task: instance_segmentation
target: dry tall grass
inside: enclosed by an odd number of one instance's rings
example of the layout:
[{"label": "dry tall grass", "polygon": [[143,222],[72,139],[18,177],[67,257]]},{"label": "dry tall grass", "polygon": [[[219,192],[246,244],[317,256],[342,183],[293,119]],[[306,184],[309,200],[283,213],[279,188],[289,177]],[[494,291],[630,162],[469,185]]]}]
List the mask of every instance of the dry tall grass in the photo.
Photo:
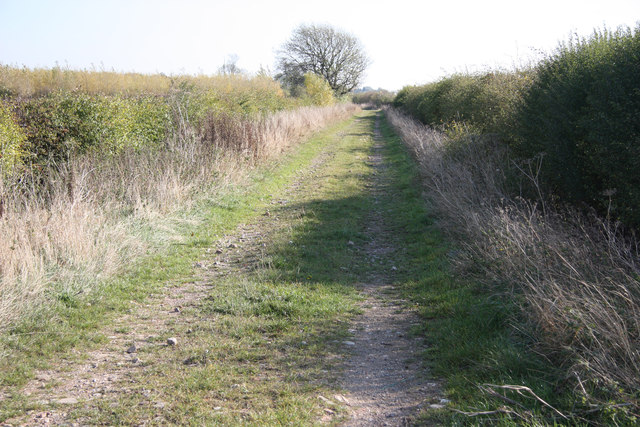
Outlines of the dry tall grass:
[{"label": "dry tall grass", "polygon": [[[0,325],[1,332],[61,295],[87,292],[145,250],[145,244],[139,234],[139,222],[148,222],[188,206],[199,197],[231,182],[256,163],[275,156],[302,138],[334,121],[348,117],[357,108],[352,105],[338,105],[333,107],[311,108],[282,112],[255,120],[229,118],[225,121],[212,120],[208,130],[200,137],[185,120],[179,133],[162,149],[131,150],[109,158],[95,154],[73,159],[64,165],[52,166],[49,170],[13,181],[0,177]],[[37,180],[39,184],[29,185],[30,180]],[[40,184],[46,175],[46,185]]]},{"label": "dry tall grass", "polygon": [[[477,272],[495,292],[522,302],[524,328],[534,334],[539,352],[566,372],[566,383],[575,387],[575,392],[584,396],[594,412],[617,403],[637,413],[639,408],[637,388],[640,383],[640,268],[637,242],[623,236],[614,224],[602,219],[590,218],[573,210],[556,208],[510,196],[506,190],[504,169],[509,167],[508,152],[494,139],[468,136],[455,140],[420,124],[390,108],[386,116],[418,159],[431,202],[445,222],[444,228],[457,236],[463,249],[454,260],[464,266],[466,272]],[[514,166],[535,189],[540,159]]]},{"label": "dry tall grass", "polygon": [[191,76],[187,75],[169,76],[162,74],[123,73],[114,71],[96,70],[76,70],[59,67],[49,68],[36,68],[32,69],[25,67],[20,68],[0,64],[0,96],[3,90],[7,91],[15,96],[24,97],[38,96],[57,91],[78,91],[91,94],[122,94],[167,95],[172,87],[182,84],[191,85],[203,90],[214,90],[221,93],[238,92],[255,92],[261,89],[280,92],[284,95],[278,84],[270,78],[258,76],[253,78],[241,75],[205,75]]}]

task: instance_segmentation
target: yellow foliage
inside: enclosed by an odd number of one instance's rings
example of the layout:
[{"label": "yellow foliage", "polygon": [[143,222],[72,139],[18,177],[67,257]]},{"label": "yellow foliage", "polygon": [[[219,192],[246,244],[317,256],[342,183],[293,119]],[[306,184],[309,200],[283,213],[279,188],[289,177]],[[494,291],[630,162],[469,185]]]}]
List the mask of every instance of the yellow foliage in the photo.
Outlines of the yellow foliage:
[{"label": "yellow foliage", "polygon": [[0,173],[11,173],[23,163],[23,158],[26,154],[24,147],[26,141],[26,137],[22,130],[15,121],[9,108],[0,102]]},{"label": "yellow foliage", "polygon": [[333,91],[327,81],[322,77],[316,74],[310,72],[305,74],[304,79],[305,92],[313,104],[322,106],[334,104],[335,100]]}]

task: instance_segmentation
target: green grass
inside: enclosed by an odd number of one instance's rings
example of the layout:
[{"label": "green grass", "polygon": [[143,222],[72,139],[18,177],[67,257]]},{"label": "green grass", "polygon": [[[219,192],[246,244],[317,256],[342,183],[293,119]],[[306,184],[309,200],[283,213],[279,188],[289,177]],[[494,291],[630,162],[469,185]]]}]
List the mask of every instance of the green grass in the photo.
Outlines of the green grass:
[{"label": "green grass", "polygon": [[268,205],[271,196],[285,187],[298,170],[305,168],[314,157],[322,150],[327,136],[348,126],[348,120],[321,132],[284,159],[252,171],[246,182],[234,187],[226,187],[207,196],[191,211],[179,213],[171,218],[165,218],[163,226],[172,230],[170,234],[179,233],[182,237],[173,236],[172,243],[166,243],[166,233],[143,224],[137,226],[148,230],[136,230],[157,246],[153,253],[141,260],[134,260],[126,274],[103,285],[95,293],[72,295],[51,295],[53,309],[27,320],[0,337],[0,386],[19,386],[32,376],[34,370],[45,368],[52,358],[75,347],[91,345],[105,341],[100,327],[110,319],[130,308],[132,301],[143,301],[150,295],[161,292],[166,283],[189,279],[193,272],[193,264],[213,241],[234,228],[240,223],[258,215],[261,209]]},{"label": "green grass", "polygon": [[[387,197],[382,200],[383,208],[389,212],[389,219],[406,251],[405,259],[401,261],[397,286],[403,289],[410,301],[418,307],[423,321],[417,333],[426,337],[430,347],[424,353],[425,363],[436,377],[445,378],[445,395],[453,401],[453,407],[463,411],[494,410],[504,405],[504,401],[491,399],[480,391],[478,386],[487,383],[498,384],[527,385],[546,401],[555,404],[562,403],[566,396],[556,396],[553,385],[558,382],[557,369],[531,351],[529,340],[512,327],[518,316],[517,305],[506,295],[493,295],[479,283],[457,276],[447,260],[456,253],[456,248],[443,236],[422,195],[418,170],[399,138],[385,121],[382,131],[387,143],[385,155],[393,175],[388,178],[392,189]],[[471,425],[489,421],[497,424],[511,424],[508,417],[495,415],[491,421],[488,416],[482,419],[472,418],[445,410],[424,412],[417,424]],[[549,411],[530,399],[525,399],[512,392],[508,397],[521,403],[532,412],[530,420],[549,420]]]},{"label": "green grass", "polygon": [[[76,405],[71,415],[83,423],[129,424],[154,419],[160,411],[166,424],[228,424],[241,419],[256,425],[307,424],[321,417],[323,406],[317,395],[334,392],[344,350],[340,342],[348,337],[349,319],[358,312],[359,296],[354,286],[367,267],[359,251],[346,243],[350,240],[360,243],[363,239],[363,218],[371,206],[366,184],[370,171],[364,160],[371,142],[371,117],[345,122],[321,132],[281,162],[252,172],[246,185],[226,189],[206,199],[193,210],[172,219],[179,224],[181,238],[160,246],[157,252],[134,264],[126,276],[104,285],[99,292],[89,295],[68,295],[59,299],[51,316],[57,320],[35,319],[1,338],[8,357],[1,359],[0,382],[13,397],[0,403],[0,420],[47,406],[19,394],[20,387],[38,371],[56,365],[59,358],[82,358],[83,352],[109,344],[106,334],[134,331],[138,325],[112,326],[117,318],[142,303],[150,303],[169,286],[193,280],[198,274],[193,263],[216,256],[205,249],[215,246],[219,239],[244,223],[260,222],[267,208],[280,226],[268,231],[270,239],[254,269],[211,279],[210,295],[198,305],[184,310],[193,322],[162,324],[153,342],[160,344],[169,336],[179,336],[182,344],[171,352],[153,348],[139,351],[145,369],[130,374],[135,379],[117,401],[102,399]],[[326,158],[296,191],[284,192],[297,172],[306,169],[317,156]],[[289,202],[282,206],[274,202],[284,198]],[[154,405],[160,401],[166,406],[161,411]],[[335,407],[338,419],[342,410]]]},{"label": "green grass", "polygon": [[[270,218],[253,217],[251,229],[259,231],[266,246],[260,246],[260,258],[254,259],[255,248],[240,256],[237,269],[209,279],[211,286],[207,297],[192,309],[193,322],[170,325],[170,334],[188,338],[188,343],[169,354],[144,354],[140,357],[150,365],[142,372],[134,375],[136,387],[154,390],[151,401],[168,402],[162,415],[164,422],[183,425],[310,425],[318,422],[323,413],[323,402],[317,397],[338,392],[339,366],[346,353],[340,341],[348,338],[349,319],[359,311],[356,303],[360,300],[355,284],[366,269],[363,257],[347,243],[363,233],[364,217],[369,211],[370,198],[365,186],[370,171],[363,161],[370,139],[361,135],[370,132],[370,119],[360,119],[340,132],[335,128],[320,139],[329,152],[326,162],[301,181],[295,191],[284,193],[268,190]],[[133,423],[159,416],[152,404],[138,404],[150,400],[140,397],[141,391],[132,390],[116,409],[105,410],[109,405],[79,409],[74,415],[80,420],[89,419],[108,424]],[[339,420],[345,408],[335,407],[335,420]],[[209,261],[219,259],[219,255],[211,254]]]},{"label": "green grass", "polygon": [[[194,425],[310,425],[319,422],[326,406],[318,397],[339,393],[340,365],[348,353],[340,343],[349,337],[350,320],[359,312],[359,285],[372,274],[387,278],[391,265],[398,267],[390,278],[424,320],[412,333],[425,336],[429,345],[423,355],[425,366],[436,377],[445,379],[445,396],[453,401],[452,407],[464,411],[493,410],[506,404],[481,392],[477,386],[485,383],[527,385],[550,404],[565,407],[570,403],[568,395],[556,394],[557,370],[532,352],[528,338],[512,327],[518,319],[517,305],[505,295],[494,295],[477,283],[456,276],[447,260],[457,249],[445,240],[423,197],[417,167],[387,123],[382,121],[385,167],[378,170],[386,187],[374,203],[369,187],[374,177],[366,161],[372,150],[375,112],[363,112],[357,119],[328,129],[302,146],[284,162],[253,172],[251,181],[241,189],[226,190],[183,215],[182,239],[135,265],[130,274],[93,295],[64,297],[59,303],[56,319],[43,333],[3,338],[13,346],[0,374],[4,385],[13,385],[14,397],[1,403],[0,419],[44,407],[16,392],[35,370],[55,363],[53,357],[72,357],[71,348],[81,351],[106,345],[105,331],[127,334],[138,326],[114,326],[114,318],[136,305],[130,301],[150,301],[169,286],[199,279],[207,283],[206,298],[182,311],[188,321],[172,320],[158,324],[150,345],[140,349],[141,369],[131,369],[117,397],[94,400],[65,408],[78,423],[127,424],[143,423]],[[205,249],[219,247],[221,237],[233,231],[239,224],[247,224],[260,235],[258,245],[241,252],[228,274],[197,273],[192,264],[197,260],[209,265],[221,257]],[[370,263],[365,248],[373,237],[366,231],[367,217],[373,208],[381,210],[392,245],[397,248],[383,264]],[[471,425],[483,423],[510,425],[519,423],[505,416],[471,418],[445,409],[425,411],[417,421],[418,425]],[[532,411],[525,415],[529,424],[552,423],[552,412],[529,398],[506,394]],[[327,423],[342,421],[347,408],[336,405]],[[315,159],[324,159],[307,172],[287,191],[295,173],[309,167]],[[177,336],[181,344],[173,348],[161,344],[170,336]]]}]

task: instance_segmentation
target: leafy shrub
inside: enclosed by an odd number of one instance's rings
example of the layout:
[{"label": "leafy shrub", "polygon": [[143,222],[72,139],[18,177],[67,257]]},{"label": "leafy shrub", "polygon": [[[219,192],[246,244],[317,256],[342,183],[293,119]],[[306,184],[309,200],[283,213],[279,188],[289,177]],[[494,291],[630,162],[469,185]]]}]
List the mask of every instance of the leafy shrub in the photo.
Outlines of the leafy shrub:
[{"label": "leafy shrub", "polygon": [[27,154],[24,145],[26,141],[26,137],[19,125],[15,121],[14,117],[8,105],[0,102],[0,173],[8,173],[12,172],[23,163],[24,158]]},{"label": "leafy shrub", "polygon": [[480,133],[506,133],[520,99],[532,80],[532,72],[520,71],[511,73],[503,72],[491,72],[477,75],[459,74],[444,78],[437,82],[421,86],[409,86],[402,89],[395,97],[393,105],[400,108],[425,124],[435,127],[447,126],[454,123],[462,123]]},{"label": "leafy shrub", "polygon": [[576,203],[587,203],[603,212],[609,212],[631,226],[640,227],[640,113],[640,81],[638,74],[640,59],[640,27],[634,29],[596,32],[588,39],[574,39],[560,47],[557,52],[539,65],[536,79],[526,96],[517,116],[513,146],[518,155],[527,158],[544,152],[542,176],[548,189],[563,199]]},{"label": "leafy shrub", "polygon": [[164,140],[168,123],[168,107],[162,98],[154,97],[125,97],[120,95],[106,96],[92,95],[75,92],[56,92],[43,97],[17,101],[15,105],[19,120],[26,133],[29,151],[40,162],[64,158],[70,151],[81,152],[94,149],[113,154],[127,147],[140,147],[144,145],[156,144]]},{"label": "leafy shrub", "polygon": [[578,205],[587,205],[632,227],[640,227],[640,141],[640,80],[637,73],[640,60],[640,33],[639,28],[596,32],[587,39],[572,39],[532,70],[508,73],[494,72],[477,75],[455,75],[427,85],[404,87],[395,98],[393,104],[429,126],[457,130],[462,123],[467,131],[475,133],[496,133],[512,147],[514,155],[522,160],[542,156],[541,183],[547,195]]},{"label": "leafy shrub", "polygon": [[304,85],[306,96],[310,104],[321,106],[331,105],[335,102],[333,90],[327,81],[323,77],[310,72],[309,72],[304,75]]}]

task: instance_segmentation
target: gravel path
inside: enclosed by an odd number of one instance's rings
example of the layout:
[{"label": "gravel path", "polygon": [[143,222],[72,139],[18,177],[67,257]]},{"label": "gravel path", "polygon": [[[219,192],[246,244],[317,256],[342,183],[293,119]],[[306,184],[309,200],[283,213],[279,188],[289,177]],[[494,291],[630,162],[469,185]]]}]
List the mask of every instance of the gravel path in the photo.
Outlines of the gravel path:
[{"label": "gravel path", "polygon": [[[380,268],[372,268],[372,272],[363,286],[363,291],[367,297],[362,305],[364,312],[354,324],[353,355],[347,364],[343,385],[349,392],[347,398],[352,409],[351,418],[343,425],[348,426],[399,426],[410,425],[413,418],[422,407],[440,407],[441,387],[439,383],[427,377],[418,355],[424,348],[423,339],[412,337],[410,329],[419,323],[418,314],[406,308],[406,302],[399,297],[396,289],[390,283],[396,269],[395,265],[380,274]],[[368,159],[375,172],[374,179],[370,187],[374,200],[374,208],[370,216],[367,231],[371,241],[366,249],[371,264],[385,264],[385,260],[400,250],[385,226],[379,199],[388,191],[384,171],[386,167],[382,157],[382,137],[379,130],[380,115],[376,120],[374,153]]]}]

